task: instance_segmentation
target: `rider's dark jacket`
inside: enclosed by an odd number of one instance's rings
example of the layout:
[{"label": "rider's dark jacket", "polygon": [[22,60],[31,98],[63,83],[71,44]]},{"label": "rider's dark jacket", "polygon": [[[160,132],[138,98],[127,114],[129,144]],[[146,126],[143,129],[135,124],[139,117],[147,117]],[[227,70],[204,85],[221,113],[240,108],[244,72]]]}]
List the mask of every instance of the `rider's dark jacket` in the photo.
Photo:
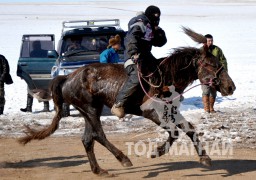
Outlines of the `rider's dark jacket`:
[{"label": "rider's dark jacket", "polygon": [[152,46],[162,47],[167,41],[165,34],[165,32],[160,28],[159,27],[156,31],[151,25],[149,19],[144,15],[146,14],[141,14],[131,19],[128,24],[128,30],[127,34],[125,38],[125,53],[124,55],[126,60],[130,59],[133,55],[138,54],[142,55],[150,53]]}]

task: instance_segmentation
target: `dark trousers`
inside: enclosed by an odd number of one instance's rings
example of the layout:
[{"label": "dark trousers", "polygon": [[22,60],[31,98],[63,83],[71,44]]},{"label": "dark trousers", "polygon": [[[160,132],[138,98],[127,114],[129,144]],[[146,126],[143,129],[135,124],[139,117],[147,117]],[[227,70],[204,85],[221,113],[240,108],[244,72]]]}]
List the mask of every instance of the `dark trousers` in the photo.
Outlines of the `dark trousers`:
[{"label": "dark trousers", "polygon": [[0,107],[4,107],[5,103],[5,97],[4,99],[5,94],[4,87],[4,82],[2,81],[0,81]]},{"label": "dark trousers", "polygon": [[[128,66],[125,69],[127,73],[128,77],[124,85],[118,95],[116,99],[116,103],[120,103],[121,106],[125,106],[126,101],[134,94],[134,92],[138,90],[139,87],[140,89],[140,84],[138,74],[137,64],[133,64]],[[139,65],[138,65],[140,69],[139,70],[143,75],[147,75],[155,71],[159,62],[151,53],[147,53],[145,56],[145,54],[141,54],[139,60]]]},{"label": "dark trousers", "polygon": [[127,66],[125,69],[127,73],[128,77],[124,85],[118,95],[116,99],[116,103],[120,103],[123,106],[129,97],[136,91],[139,86],[139,82],[138,73],[137,65],[135,64],[134,64]]}]

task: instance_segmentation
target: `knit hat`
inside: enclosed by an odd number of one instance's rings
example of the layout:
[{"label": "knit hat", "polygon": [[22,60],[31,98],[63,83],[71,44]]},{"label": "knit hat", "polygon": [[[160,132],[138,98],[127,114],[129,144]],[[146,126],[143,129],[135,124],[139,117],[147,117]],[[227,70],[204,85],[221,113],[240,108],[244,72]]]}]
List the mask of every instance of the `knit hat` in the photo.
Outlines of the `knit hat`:
[{"label": "knit hat", "polygon": [[109,48],[116,44],[120,44],[121,42],[121,37],[118,35],[116,35],[116,36],[109,39],[109,44],[107,48]]},{"label": "knit hat", "polygon": [[151,5],[152,6],[148,6],[145,11],[145,14],[150,21],[150,23],[154,25],[158,25],[159,24],[161,12],[159,8],[155,6]]}]

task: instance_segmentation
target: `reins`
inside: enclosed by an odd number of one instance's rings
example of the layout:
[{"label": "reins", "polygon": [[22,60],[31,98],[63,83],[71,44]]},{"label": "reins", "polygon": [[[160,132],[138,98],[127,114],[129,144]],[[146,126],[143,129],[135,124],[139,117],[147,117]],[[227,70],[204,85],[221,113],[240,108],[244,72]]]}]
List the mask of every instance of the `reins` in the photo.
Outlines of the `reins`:
[{"label": "reins", "polygon": [[[148,75],[145,76],[141,71],[139,66],[137,62],[137,67],[139,74],[138,72],[138,77],[143,79],[146,83],[150,85],[151,87],[158,88],[161,86],[163,81],[162,74],[161,70],[159,68],[169,57],[168,55],[166,58],[161,61],[161,62],[153,72]],[[159,73],[161,79],[160,83],[157,85],[155,85],[148,81],[146,78],[149,78],[153,76],[158,70],[158,74]]]},{"label": "reins", "polygon": [[[162,74],[159,68],[159,66],[163,64],[169,57],[168,55],[157,67],[156,70],[148,75],[143,77],[143,75],[141,71],[140,70],[139,64],[137,62],[138,76],[139,82],[141,87],[143,91],[149,99],[150,99],[156,102],[161,103],[169,103],[185,94],[186,93],[194,88],[195,88],[202,85],[208,85],[212,86],[214,83],[214,79],[216,79],[218,74],[223,68],[223,66],[222,66],[215,72],[215,76],[214,78],[209,80],[208,82],[204,82],[193,86],[172,99],[167,101],[168,100],[161,100],[161,101],[156,99],[149,95],[147,91],[145,89],[142,83],[142,79],[152,87],[157,88],[161,86],[162,82]],[[160,84],[158,85],[154,85],[147,80],[146,79],[147,77],[151,77],[158,69],[159,74],[161,78]],[[181,69],[182,70],[186,69],[187,68],[191,65],[192,61],[186,67]],[[200,66],[202,66],[202,62],[200,60]],[[210,71],[212,71],[211,69]]]},{"label": "reins", "polygon": [[[140,71],[138,71],[138,77],[140,85],[143,91],[149,99],[150,99],[156,102],[161,103],[169,103],[176,99],[180,97],[184,94],[191,90],[192,89],[198,86],[203,85],[212,84],[211,80],[207,83],[201,83],[194,86],[193,86],[187,90],[177,96],[176,96],[172,99],[168,101],[164,100],[161,100],[161,101],[154,98],[153,97],[152,95],[151,97],[145,89],[142,83],[141,79],[143,79],[143,80],[145,79],[140,76]],[[139,68],[139,66],[137,63],[137,68]]]}]

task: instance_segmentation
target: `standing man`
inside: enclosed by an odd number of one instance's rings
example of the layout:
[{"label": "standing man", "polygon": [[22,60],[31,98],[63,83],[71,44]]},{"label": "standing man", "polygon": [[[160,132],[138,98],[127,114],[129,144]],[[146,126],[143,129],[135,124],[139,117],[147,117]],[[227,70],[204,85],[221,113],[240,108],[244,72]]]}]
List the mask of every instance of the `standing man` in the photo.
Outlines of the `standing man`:
[{"label": "standing man", "polygon": [[4,94],[5,95],[4,87],[4,83],[8,84],[12,84],[13,82],[13,81],[10,75],[10,71],[8,62],[4,56],[2,55],[0,55],[0,115],[3,114],[5,102]]},{"label": "standing man", "polygon": [[[203,90],[202,97],[203,103],[205,112],[210,113],[215,113],[214,106],[215,100],[217,95],[217,91],[213,87],[206,85],[202,85],[202,92]],[[209,52],[213,54],[219,61],[226,71],[228,70],[227,65],[227,61],[222,51],[218,46],[214,45],[213,44],[213,36],[210,34],[206,34],[205,36],[207,40],[206,46],[207,44],[209,51]]]},{"label": "standing man", "polygon": [[137,63],[139,63],[142,72],[153,72],[157,68],[158,62],[157,60],[151,53],[152,46],[162,47],[167,41],[165,33],[159,26],[161,12],[159,8],[152,5],[146,8],[145,13],[140,14],[130,20],[128,24],[128,30],[127,34],[125,38],[125,55],[124,53],[125,62],[124,66],[128,77],[124,85],[120,91],[117,97],[116,101],[111,110],[112,113],[120,118],[125,117],[124,107],[126,106],[126,102],[137,89],[139,85],[138,71],[137,67]]},{"label": "standing man", "polygon": [[118,35],[116,35],[116,36],[109,39],[109,44],[106,50],[103,51],[100,55],[100,62],[103,63],[118,63],[119,59],[119,56],[117,52],[120,49],[121,45],[121,37]]}]

